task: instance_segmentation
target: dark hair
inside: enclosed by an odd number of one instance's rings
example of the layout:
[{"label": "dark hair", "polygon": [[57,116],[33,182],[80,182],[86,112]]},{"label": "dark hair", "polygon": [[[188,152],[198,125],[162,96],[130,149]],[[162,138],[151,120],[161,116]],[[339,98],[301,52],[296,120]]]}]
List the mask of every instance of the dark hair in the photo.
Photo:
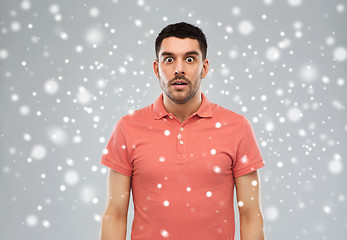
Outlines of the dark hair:
[{"label": "dark hair", "polygon": [[163,29],[162,30],[157,37],[155,43],[155,50],[157,59],[158,59],[158,55],[160,50],[161,44],[164,39],[170,37],[176,37],[181,39],[188,38],[194,39],[198,40],[201,52],[202,52],[202,58],[205,59],[207,55],[207,43],[205,35],[200,28],[185,22],[181,22],[179,23],[171,24],[167,26]]}]

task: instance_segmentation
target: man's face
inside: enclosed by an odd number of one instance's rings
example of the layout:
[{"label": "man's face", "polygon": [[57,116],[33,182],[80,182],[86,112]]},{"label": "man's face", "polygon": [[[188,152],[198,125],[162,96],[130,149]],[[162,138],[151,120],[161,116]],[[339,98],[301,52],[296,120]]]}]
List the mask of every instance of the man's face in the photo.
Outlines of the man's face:
[{"label": "man's face", "polygon": [[154,71],[159,80],[162,89],[167,97],[177,104],[184,104],[190,100],[198,93],[200,93],[200,87],[201,79],[205,77],[208,71],[208,59],[202,59],[202,53],[200,49],[198,40],[189,38],[182,39],[174,37],[168,37],[163,40],[158,55],[158,60],[154,60]]}]

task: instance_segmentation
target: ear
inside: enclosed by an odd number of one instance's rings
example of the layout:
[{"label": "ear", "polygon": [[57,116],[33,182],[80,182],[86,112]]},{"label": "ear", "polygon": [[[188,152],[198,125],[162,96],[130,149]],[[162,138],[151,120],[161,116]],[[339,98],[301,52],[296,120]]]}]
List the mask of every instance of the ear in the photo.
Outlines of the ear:
[{"label": "ear", "polygon": [[154,72],[158,79],[159,79],[159,64],[158,60],[154,60],[153,64],[153,68]]},{"label": "ear", "polygon": [[203,62],[202,77],[201,77],[202,79],[205,78],[208,72],[209,68],[209,63],[207,58],[205,58]]}]

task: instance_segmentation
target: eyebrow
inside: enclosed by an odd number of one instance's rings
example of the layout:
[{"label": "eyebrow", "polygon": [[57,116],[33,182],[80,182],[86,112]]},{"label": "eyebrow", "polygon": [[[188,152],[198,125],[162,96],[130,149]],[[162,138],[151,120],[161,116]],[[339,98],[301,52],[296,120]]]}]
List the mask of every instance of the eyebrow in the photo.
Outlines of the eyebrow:
[{"label": "eyebrow", "polygon": [[[198,55],[200,54],[196,51],[188,51],[190,52],[186,52],[185,55]],[[160,55],[163,56],[173,56],[174,54],[170,52],[164,52]]]}]

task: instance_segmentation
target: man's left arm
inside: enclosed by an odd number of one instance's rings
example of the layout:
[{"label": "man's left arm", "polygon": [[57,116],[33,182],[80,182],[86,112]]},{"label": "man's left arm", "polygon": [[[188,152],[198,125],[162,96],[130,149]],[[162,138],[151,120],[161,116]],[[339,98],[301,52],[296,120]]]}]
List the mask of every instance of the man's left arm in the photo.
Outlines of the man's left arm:
[{"label": "man's left arm", "polygon": [[239,212],[240,216],[240,230],[241,240],[264,240],[264,226],[260,203],[260,184],[258,172],[257,170],[247,174],[239,177],[235,177],[235,183],[238,205]]}]

